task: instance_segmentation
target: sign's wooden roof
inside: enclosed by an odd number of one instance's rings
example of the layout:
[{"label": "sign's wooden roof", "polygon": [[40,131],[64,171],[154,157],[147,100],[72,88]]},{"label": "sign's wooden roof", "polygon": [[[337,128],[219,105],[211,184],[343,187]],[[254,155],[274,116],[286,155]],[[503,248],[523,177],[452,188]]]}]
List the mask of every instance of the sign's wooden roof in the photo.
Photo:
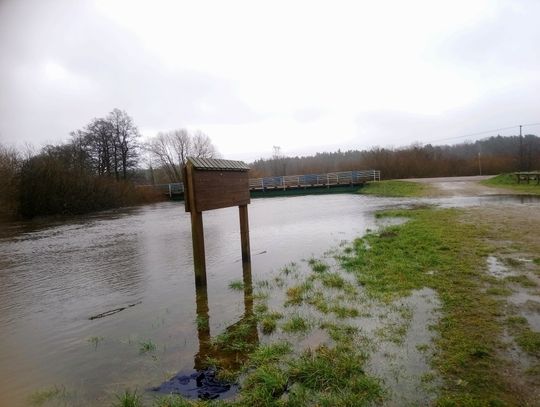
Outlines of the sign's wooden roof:
[{"label": "sign's wooden roof", "polygon": [[250,168],[244,162],[240,161],[230,160],[216,159],[204,158],[188,157],[187,161],[196,169],[201,170],[210,170],[225,171],[248,171]]}]

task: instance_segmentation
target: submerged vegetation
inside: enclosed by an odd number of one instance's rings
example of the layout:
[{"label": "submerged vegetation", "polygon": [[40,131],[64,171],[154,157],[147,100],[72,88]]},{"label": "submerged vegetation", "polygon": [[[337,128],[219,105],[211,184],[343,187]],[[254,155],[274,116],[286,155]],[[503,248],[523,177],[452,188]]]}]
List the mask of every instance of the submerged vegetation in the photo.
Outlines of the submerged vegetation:
[{"label": "submerged vegetation", "polygon": [[67,393],[65,387],[54,386],[52,387],[38,390],[31,394],[28,401],[30,405],[35,406],[42,406],[52,401],[56,401],[61,402],[66,399]]},{"label": "submerged vegetation", "polygon": [[142,399],[140,394],[136,391],[131,391],[127,390],[121,394],[116,396],[117,400],[113,405],[113,407],[142,407]]}]

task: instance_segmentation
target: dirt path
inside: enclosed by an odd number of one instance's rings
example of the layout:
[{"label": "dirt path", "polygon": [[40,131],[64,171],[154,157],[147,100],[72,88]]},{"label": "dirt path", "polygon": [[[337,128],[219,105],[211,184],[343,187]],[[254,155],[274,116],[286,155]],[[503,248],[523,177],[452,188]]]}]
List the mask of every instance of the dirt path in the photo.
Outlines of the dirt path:
[{"label": "dirt path", "polygon": [[500,188],[496,188],[485,186],[478,182],[491,178],[493,176],[469,176],[465,177],[452,177],[430,178],[419,178],[405,179],[405,181],[411,181],[428,185],[432,188],[427,192],[431,196],[435,196],[439,197],[448,196],[482,196],[508,194],[515,194],[515,191]]}]

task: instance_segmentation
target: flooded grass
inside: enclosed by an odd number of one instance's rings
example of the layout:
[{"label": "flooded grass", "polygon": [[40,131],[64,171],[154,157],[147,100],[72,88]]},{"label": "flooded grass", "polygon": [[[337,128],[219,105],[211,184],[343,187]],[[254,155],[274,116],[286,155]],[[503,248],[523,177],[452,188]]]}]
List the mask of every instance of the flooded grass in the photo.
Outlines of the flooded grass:
[{"label": "flooded grass", "polygon": [[142,354],[154,352],[156,349],[157,348],[155,343],[154,343],[150,340],[144,340],[139,343],[139,353]]},{"label": "flooded grass", "polygon": [[516,275],[512,276],[509,276],[504,279],[508,282],[518,284],[521,286],[526,288],[537,287],[537,283],[531,280],[528,276],[524,275]]},{"label": "flooded grass", "polygon": [[[517,345],[535,361],[539,357],[540,335],[521,312],[537,313],[535,261],[507,261],[519,245],[502,256],[487,244],[485,228],[461,222],[462,211],[419,206],[415,209],[389,210],[376,215],[382,219],[409,219],[406,223],[397,225],[390,222],[349,244],[298,264],[291,263],[253,283],[254,291],[245,281],[235,280],[227,285],[237,300],[243,295],[245,310],[243,317],[225,328],[213,325],[211,338],[208,307],[194,320],[190,317],[187,324],[198,329],[201,355],[204,365],[216,368],[218,379],[237,384],[240,391],[233,398],[222,400],[188,400],[172,395],[151,400],[147,394],[127,391],[119,395],[113,406],[306,406],[409,405],[523,405],[520,390],[509,383],[507,363],[500,354],[506,345],[501,339],[503,331],[510,333]],[[528,296],[511,316],[504,304],[512,301],[511,293],[524,291]],[[158,348],[151,340],[141,341],[129,338],[129,342],[140,346],[141,353],[153,352]],[[526,373],[533,378],[538,375],[539,364],[531,363]],[[102,339],[87,339],[96,348]]]},{"label": "flooded grass", "polygon": [[317,259],[313,258],[308,260],[308,263],[313,271],[319,273],[326,272],[324,271],[328,270],[328,265],[325,263]]},{"label": "flooded grass", "polygon": [[[418,209],[386,211],[383,216],[409,217],[410,221],[400,227],[389,227],[384,235],[371,234],[354,243],[355,254],[343,262],[345,266],[356,274],[358,281],[371,296],[387,303],[425,286],[433,288],[440,296],[442,317],[436,327],[439,337],[436,342],[437,349],[432,362],[444,380],[438,402],[459,405],[479,403],[514,403],[517,397],[507,385],[502,374],[504,363],[496,354],[500,344],[501,327],[496,317],[501,313],[499,302],[483,290],[483,263],[488,249],[482,241],[483,231],[471,225],[459,222],[457,210]],[[397,339],[405,331],[401,325],[389,327],[388,335]],[[368,242],[370,250],[365,249]]]},{"label": "flooded grass", "polygon": [[534,356],[540,357],[540,332],[536,332],[530,329],[527,319],[521,316],[512,316],[507,319],[507,325],[515,338],[518,345],[526,352]]},{"label": "flooded grass", "polygon": [[236,290],[241,291],[244,289],[244,285],[243,281],[239,280],[234,280],[229,283],[229,288],[232,290]]},{"label": "flooded grass", "polygon": [[100,341],[101,343],[104,339],[104,337],[100,336],[93,336],[89,338],[88,337],[88,342],[93,346],[96,351]]},{"label": "flooded grass", "polygon": [[28,399],[30,405],[35,406],[42,406],[50,402],[55,401],[61,405],[63,400],[65,399],[67,394],[66,389],[62,386],[54,386],[49,388],[38,390],[32,393]]},{"label": "flooded grass", "polygon": [[304,318],[299,315],[293,315],[287,320],[285,322],[282,327],[282,331],[289,333],[299,333],[306,332],[310,329],[310,325],[308,321]]},{"label": "flooded grass", "polygon": [[143,407],[141,395],[136,391],[131,391],[127,390],[121,394],[116,396],[117,400],[113,405],[113,407]]}]

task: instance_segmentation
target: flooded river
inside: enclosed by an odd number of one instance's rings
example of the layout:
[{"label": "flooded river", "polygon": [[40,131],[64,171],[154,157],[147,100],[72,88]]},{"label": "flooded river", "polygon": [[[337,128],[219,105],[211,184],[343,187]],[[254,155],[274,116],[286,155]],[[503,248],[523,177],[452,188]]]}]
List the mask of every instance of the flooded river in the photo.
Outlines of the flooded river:
[{"label": "flooded river", "polygon": [[[109,405],[115,394],[127,388],[143,390],[158,385],[179,371],[193,369],[199,346],[197,331],[197,308],[193,269],[190,222],[182,203],[171,202],[96,214],[67,220],[49,220],[2,225],[0,235],[0,406],[22,406],[41,389],[55,389],[68,393],[76,405],[89,406]],[[257,281],[288,263],[317,256],[378,226],[372,212],[381,208],[413,202],[396,199],[385,199],[349,194],[251,200],[249,211],[253,280]],[[242,278],[238,209],[229,208],[204,213],[208,284],[208,301],[202,306],[208,308],[210,335],[215,336],[244,315],[243,293],[229,289],[229,282]],[[448,198],[429,202],[460,206],[508,200],[502,196],[479,198]],[[156,346],[152,352],[145,352],[145,347]],[[90,318],[106,313],[102,318]]]}]

